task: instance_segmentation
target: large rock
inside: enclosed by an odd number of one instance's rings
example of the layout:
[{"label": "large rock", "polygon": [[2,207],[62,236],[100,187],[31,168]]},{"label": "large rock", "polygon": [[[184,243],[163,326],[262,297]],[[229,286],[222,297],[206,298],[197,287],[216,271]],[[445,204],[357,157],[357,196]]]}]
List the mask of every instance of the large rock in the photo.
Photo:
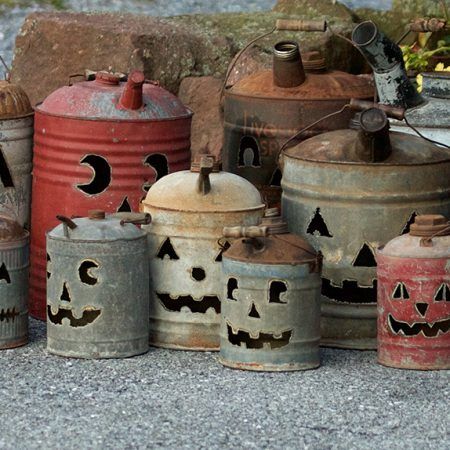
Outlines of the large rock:
[{"label": "large rock", "polygon": [[[282,12],[179,16],[172,18],[157,18],[127,14],[108,13],[36,13],[28,16],[16,41],[16,47],[12,70],[12,80],[22,85],[34,103],[42,100],[56,88],[67,83],[70,75],[83,72],[87,68],[95,70],[109,68],[123,73],[135,68],[143,70],[147,78],[158,80],[165,87],[176,94],[183,78],[191,76],[206,76],[223,77],[231,59],[249,40],[273,28],[276,18],[289,16]],[[328,33],[301,33],[277,32],[258,43],[255,69],[270,64],[270,48],[278,39],[293,38],[299,40],[303,51],[321,49],[328,60],[330,67],[355,71],[359,69],[362,59],[347,43]],[[332,19],[333,27],[348,36],[353,26],[351,15],[342,13],[339,17]],[[303,16],[300,12],[298,18],[319,19],[324,17],[322,9],[315,9],[316,1],[309,0],[310,5]]]}]

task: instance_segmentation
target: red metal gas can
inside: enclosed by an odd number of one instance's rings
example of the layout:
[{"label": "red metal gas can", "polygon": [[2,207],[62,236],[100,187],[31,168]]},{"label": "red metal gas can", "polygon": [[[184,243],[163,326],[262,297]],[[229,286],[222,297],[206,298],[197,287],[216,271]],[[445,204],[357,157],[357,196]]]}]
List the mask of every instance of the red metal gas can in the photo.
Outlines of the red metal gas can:
[{"label": "red metal gas can", "polygon": [[410,228],[410,233],[395,238],[377,251],[378,299],[378,361],[384,365],[399,368],[427,370],[436,369],[450,369],[450,223],[441,215],[423,215],[416,217],[415,222]]},{"label": "red metal gas can", "polygon": [[119,75],[106,72],[98,72],[93,81],[85,81],[60,88],[47,97],[44,102],[36,107],[32,210],[31,273],[30,312],[34,317],[45,319],[46,258],[45,245],[45,233],[57,225],[56,213],[69,216],[86,216],[89,210],[100,209],[110,212],[123,211],[138,211],[139,204],[152,184],[166,174],[190,168],[190,131],[192,112],[182,104],[178,98],[154,83],[145,82],[143,72],[135,71],[129,74],[127,83],[120,81]]}]

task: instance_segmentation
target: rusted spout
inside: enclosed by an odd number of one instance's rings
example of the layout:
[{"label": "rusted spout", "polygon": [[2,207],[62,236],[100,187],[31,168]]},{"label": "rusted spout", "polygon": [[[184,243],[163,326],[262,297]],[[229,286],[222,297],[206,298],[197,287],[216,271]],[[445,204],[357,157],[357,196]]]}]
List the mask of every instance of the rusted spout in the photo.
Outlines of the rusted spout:
[{"label": "rusted spout", "polygon": [[358,138],[355,143],[355,152],[360,159],[367,162],[378,162],[383,161],[388,158],[391,153],[391,146],[389,134],[389,122],[387,116],[384,111],[374,107],[367,109],[360,114],[360,130],[358,133]]},{"label": "rusted spout", "polygon": [[292,41],[281,41],[274,45],[273,60],[273,81],[276,86],[286,88],[296,87],[302,84],[306,78],[298,44]]},{"label": "rusted spout", "polygon": [[136,70],[129,73],[128,80],[125,86],[120,99],[120,105],[124,108],[130,110],[136,110],[142,107],[143,103],[143,86],[145,79],[144,73],[140,71]]},{"label": "rusted spout", "polygon": [[380,32],[375,24],[371,21],[366,21],[357,25],[352,32],[352,40],[355,45],[362,53],[372,67],[379,97],[380,103],[407,108],[411,108],[420,104],[424,101],[412,84],[407,76],[403,60],[403,56],[401,50],[398,45],[393,42]]}]

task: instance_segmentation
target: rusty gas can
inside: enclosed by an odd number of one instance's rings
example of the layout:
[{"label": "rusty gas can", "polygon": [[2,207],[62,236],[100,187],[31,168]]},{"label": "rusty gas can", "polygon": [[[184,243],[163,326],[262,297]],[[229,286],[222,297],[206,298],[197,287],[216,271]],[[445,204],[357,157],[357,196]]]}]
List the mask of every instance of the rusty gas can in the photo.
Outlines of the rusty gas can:
[{"label": "rusty gas can", "polygon": [[259,192],[251,183],[238,176],[220,171],[220,166],[210,157],[203,156],[200,162],[193,162],[190,171],[183,171],[172,174],[160,180],[152,186],[143,202],[143,211],[152,214],[152,224],[143,228],[148,231],[151,287],[150,302],[150,344],[157,346],[179,349],[196,350],[218,350],[221,300],[221,270],[222,252],[229,246],[229,242],[219,242],[224,227],[235,225],[249,226],[258,224],[263,214],[264,208]]},{"label": "rusty gas can", "polygon": [[439,369],[450,369],[450,222],[442,215],[423,215],[416,217],[408,234],[394,238],[377,252],[378,300],[378,361],[384,365],[399,368],[424,370]]},{"label": "rusty gas can", "polygon": [[101,208],[108,212],[123,211],[137,211],[141,200],[152,183],[168,173],[188,168],[190,163],[190,127],[192,113],[174,96],[154,83],[146,82],[142,72],[135,71],[130,74],[126,83],[120,82],[119,75],[98,71],[94,81],[85,81],[58,89],[36,108],[35,146],[33,188],[31,259],[31,314],[39,318],[45,318],[45,233],[57,224],[55,214],[86,216],[90,209]]},{"label": "rusty gas can", "polygon": [[126,220],[105,215],[104,211],[92,210],[87,218],[70,219],[64,216],[57,216],[63,222],[47,234],[47,349],[51,353],[63,356],[82,358],[116,358],[127,357],[145,353],[148,349],[148,321],[149,287],[148,251],[145,233],[132,223],[149,223],[149,216],[143,221]]},{"label": "rusty gas can", "polygon": [[315,247],[323,251],[324,261],[322,280],[322,343],[326,345],[347,348],[376,349],[376,270],[375,249],[396,236],[407,232],[416,214],[450,214],[450,155],[448,151],[412,135],[388,131],[389,124],[385,113],[376,107],[362,112],[360,117],[361,129],[332,131],[309,139],[285,151],[283,155],[284,170],[282,179],[283,195],[282,199],[283,211],[291,231],[304,236]]},{"label": "rusty gas can", "polygon": [[[302,61],[298,44],[292,41],[283,41],[276,44],[273,51],[273,68],[256,73],[239,80],[235,85],[225,90],[224,116],[224,136],[223,159],[224,169],[244,177],[261,189],[268,203],[276,204],[280,195],[279,181],[282,176],[277,165],[280,148],[294,133],[327,114],[337,111],[352,98],[370,98],[373,94],[373,88],[366,78],[339,71],[327,71],[325,62],[316,51],[308,61]],[[351,113],[347,111],[341,115],[321,122],[302,135],[304,139],[329,130],[345,128],[351,117]]]},{"label": "rusty gas can", "polygon": [[1,80],[0,85],[0,213],[4,213],[9,216],[14,216],[21,226],[29,228],[30,220],[31,178],[33,137],[33,111],[27,95],[20,86]]},{"label": "rusty gas can", "polygon": [[17,347],[26,344],[28,339],[28,286],[29,264],[29,233],[22,228],[20,224],[8,216],[0,215],[0,349]]},{"label": "rusty gas can", "polygon": [[224,228],[224,238],[238,238],[224,254],[222,263],[224,291],[222,305],[220,339],[220,363],[233,368],[260,371],[286,371],[312,369],[320,365],[319,349],[320,333],[320,285],[321,255],[301,238],[288,232],[287,224],[278,216],[278,212],[276,208],[267,210],[261,226]]}]

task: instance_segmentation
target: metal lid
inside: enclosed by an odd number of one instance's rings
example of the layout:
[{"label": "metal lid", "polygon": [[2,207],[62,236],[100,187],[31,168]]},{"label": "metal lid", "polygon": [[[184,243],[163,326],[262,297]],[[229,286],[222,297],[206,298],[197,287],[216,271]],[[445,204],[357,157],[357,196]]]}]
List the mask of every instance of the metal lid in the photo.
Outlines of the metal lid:
[{"label": "metal lid", "polygon": [[12,242],[21,240],[26,237],[28,237],[28,232],[16,221],[12,218],[5,215],[0,215],[0,243]]},{"label": "metal lid", "polygon": [[428,72],[422,73],[423,80],[422,83],[422,94],[428,97],[433,97],[446,99],[450,99],[450,72],[446,71],[438,71],[436,72]]},{"label": "metal lid", "polygon": [[0,80],[0,120],[18,118],[34,114],[28,97],[24,90],[19,86],[4,80]]},{"label": "metal lid", "polygon": [[425,237],[440,236],[446,236],[450,235],[450,228],[448,220],[444,216],[440,215],[420,215],[415,217],[415,221],[410,227],[410,235],[415,236]]},{"label": "metal lid", "polygon": [[135,221],[109,215],[107,216],[104,211],[98,210],[89,211],[88,217],[70,219],[63,216],[56,216],[62,223],[47,233],[48,238],[74,241],[81,242],[109,242],[121,240],[132,240],[142,238],[146,233],[134,225]]},{"label": "metal lid", "polygon": [[131,71],[127,82],[120,82],[117,74],[103,71],[96,74],[95,80],[78,82],[70,86],[61,87],[48,96],[35,110],[40,113],[86,120],[99,120],[148,121],[170,120],[191,117],[193,113],[175,96],[155,83],[145,82],[143,73],[139,71]]}]

